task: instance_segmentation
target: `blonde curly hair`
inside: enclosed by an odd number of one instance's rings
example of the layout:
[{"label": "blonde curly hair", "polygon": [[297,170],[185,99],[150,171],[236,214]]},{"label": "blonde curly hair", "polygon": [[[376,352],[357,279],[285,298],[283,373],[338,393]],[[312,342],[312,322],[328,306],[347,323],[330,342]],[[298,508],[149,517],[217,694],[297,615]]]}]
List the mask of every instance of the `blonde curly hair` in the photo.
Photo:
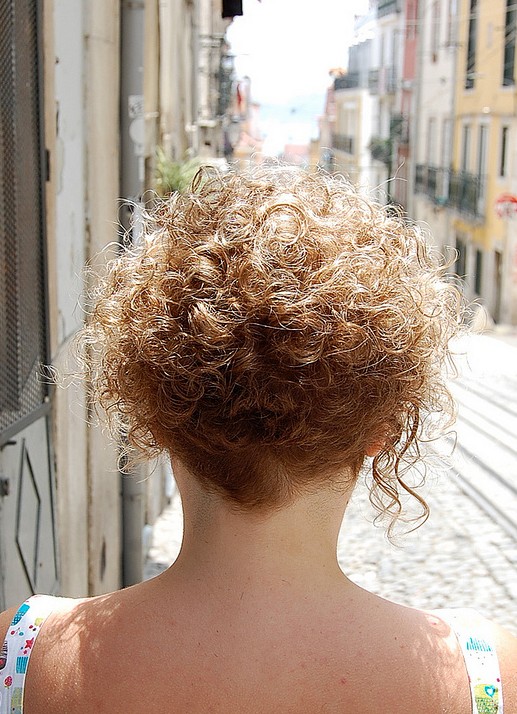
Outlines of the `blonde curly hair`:
[{"label": "blonde curly hair", "polygon": [[91,375],[95,397],[131,443],[150,456],[165,451],[178,454],[201,484],[241,509],[271,509],[287,503],[297,494],[346,477],[356,479],[368,447],[378,441],[380,450],[372,464],[371,500],[381,509],[397,516],[401,510],[400,494],[409,490],[428,512],[425,502],[403,479],[403,466],[418,460],[418,443],[437,413],[448,420],[454,408],[444,381],[443,366],[449,356],[448,343],[458,327],[458,294],[418,229],[359,194],[346,179],[279,166],[222,176],[200,172],[187,195],[176,195],[159,202],[146,218],[144,235],[138,245],[127,246],[110,265],[82,337],[97,353]]}]

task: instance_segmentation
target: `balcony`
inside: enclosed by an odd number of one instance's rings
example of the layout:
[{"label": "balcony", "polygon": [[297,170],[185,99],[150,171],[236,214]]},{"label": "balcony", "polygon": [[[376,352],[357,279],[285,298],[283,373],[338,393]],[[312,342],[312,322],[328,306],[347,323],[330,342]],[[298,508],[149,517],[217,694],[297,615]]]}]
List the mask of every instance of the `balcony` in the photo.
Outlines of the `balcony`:
[{"label": "balcony", "polygon": [[459,172],[451,171],[449,185],[449,205],[455,208],[460,212],[477,218],[485,215],[485,181],[483,177],[465,172]]},{"label": "balcony", "polygon": [[348,154],[354,154],[355,148],[355,138],[352,136],[343,135],[343,134],[334,133],[332,136],[332,148],[338,150],[342,151]]},{"label": "balcony", "polygon": [[421,164],[417,164],[415,172],[415,192],[425,194],[437,205],[446,205],[472,217],[478,218],[484,216],[485,208],[485,181],[483,177],[463,172],[456,172],[445,168]]},{"label": "balcony", "polygon": [[448,201],[448,194],[450,174],[449,169],[428,165],[419,164],[416,166],[415,179],[415,191],[418,193],[424,193],[437,205],[445,205]]},{"label": "balcony", "polygon": [[427,167],[421,164],[417,164],[415,170],[415,191],[418,193],[426,193],[427,189]]},{"label": "balcony", "polygon": [[400,12],[400,0],[378,0],[377,11],[377,17],[382,17],[396,12]]},{"label": "balcony", "polygon": [[368,73],[368,88],[371,94],[378,94],[379,90],[379,69],[371,69]]},{"label": "balcony", "polygon": [[336,78],[334,81],[334,90],[349,89],[358,88],[360,85],[360,72],[353,72]]},{"label": "balcony", "polygon": [[368,146],[370,152],[373,159],[384,163],[390,171],[392,163],[393,143],[391,138],[373,136]]},{"label": "balcony", "polygon": [[385,68],[385,89],[386,93],[395,93],[397,88],[397,77],[396,68],[393,66],[389,66]]}]

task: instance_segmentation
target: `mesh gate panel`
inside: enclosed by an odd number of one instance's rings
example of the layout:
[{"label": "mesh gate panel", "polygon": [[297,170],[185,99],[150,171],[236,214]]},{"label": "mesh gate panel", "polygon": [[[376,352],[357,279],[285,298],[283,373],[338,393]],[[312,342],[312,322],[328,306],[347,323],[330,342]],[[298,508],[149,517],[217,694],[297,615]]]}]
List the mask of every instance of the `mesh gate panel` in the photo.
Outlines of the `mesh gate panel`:
[{"label": "mesh gate panel", "polygon": [[36,0],[0,0],[0,433],[32,413],[44,400],[46,389],[39,375],[39,367],[46,357],[45,308],[43,273],[43,213],[41,163],[40,89],[39,85],[38,16]]}]

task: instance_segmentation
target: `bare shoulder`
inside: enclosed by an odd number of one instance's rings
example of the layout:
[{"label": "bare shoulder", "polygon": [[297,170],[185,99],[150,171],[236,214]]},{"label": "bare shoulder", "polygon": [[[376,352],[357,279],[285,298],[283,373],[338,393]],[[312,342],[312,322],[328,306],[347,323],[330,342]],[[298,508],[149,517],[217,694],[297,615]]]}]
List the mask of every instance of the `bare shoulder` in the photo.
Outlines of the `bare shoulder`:
[{"label": "bare shoulder", "polygon": [[0,613],[0,641],[3,641],[7,633],[8,629],[12,622],[15,615],[18,610],[18,607],[13,607]]},{"label": "bare shoulder", "polygon": [[68,714],[72,711],[76,712],[91,711],[90,704],[84,697],[84,690],[93,691],[89,684],[91,678],[97,678],[97,683],[101,689],[109,684],[102,679],[103,674],[99,662],[99,651],[110,619],[116,610],[118,599],[118,593],[111,593],[107,595],[78,599],[58,598],[55,607],[43,626],[36,642],[30,663],[25,695],[28,711],[36,711],[42,714]]}]

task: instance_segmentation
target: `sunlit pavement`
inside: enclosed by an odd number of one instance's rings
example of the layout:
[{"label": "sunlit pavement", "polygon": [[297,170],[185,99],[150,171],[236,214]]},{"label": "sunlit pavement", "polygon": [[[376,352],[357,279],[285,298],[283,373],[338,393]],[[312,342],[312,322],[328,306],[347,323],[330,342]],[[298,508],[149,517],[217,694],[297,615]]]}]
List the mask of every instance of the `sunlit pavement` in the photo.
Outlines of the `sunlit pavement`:
[{"label": "sunlit pavement", "polygon": [[[503,477],[515,486],[517,482],[517,443],[511,441],[511,432],[517,436],[517,345],[517,333],[471,336],[458,344],[460,377],[454,392],[459,402],[458,442],[464,439],[466,447],[446,462],[432,459],[428,465],[426,483],[422,491],[431,508],[431,514],[427,522],[416,531],[404,534],[410,526],[401,523],[396,532],[395,543],[388,542],[383,524],[372,525],[375,513],[369,502],[366,484],[361,478],[346,515],[338,547],[338,557],[343,570],[353,581],[370,590],[400,603],[421,608],[473,607],[517,634],[517,543],[507,522],[500,523],[481,506],[485,490],[493,491],[493,474],[485,473],[484,464],[490,464],[493,471],[504,467]],[[153,539],[145,568],[145,577],[149,578],[162,571],[174,561],[181,543],[182,521],[180,500],[177,494],[154,526]],[[482,496],[474,500],[465,479],[470,478]],[[498,503],[502,512],[513,506],[510,495],[502,495],[503,503]],[[489,433],[474,433],[472,423],[480,430],[486,422]],[[462,424],[462,410],[468,411],[469,428]],[[496,394],[500,404],[495,403],[492,394]],[[481,403],[485,391],[489,398]]]}]

